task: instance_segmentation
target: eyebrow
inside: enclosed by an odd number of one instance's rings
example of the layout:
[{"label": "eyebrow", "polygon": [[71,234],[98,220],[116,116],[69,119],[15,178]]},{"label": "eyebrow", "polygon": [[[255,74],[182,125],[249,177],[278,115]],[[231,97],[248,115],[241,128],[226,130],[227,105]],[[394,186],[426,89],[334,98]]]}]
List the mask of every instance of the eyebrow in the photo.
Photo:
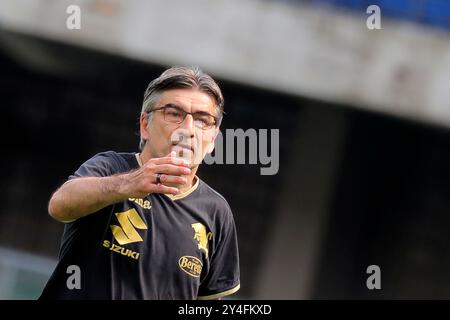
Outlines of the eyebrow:
[{"label": "eyebrow", "polygon": [[163,106],[164,107],[172,107],[177,108],[183,110],[184,110],[182,107],[175,103],[168,103]]},{"label": "eyebrow", "polygon": [[[182,110],[182,111],[187,112],[186,110],[177,104],[175,103],[168,103],[163,106],[164,107],[171,107]],[[204,115],[208,115],[214,117],[216,120],[216,117],[208,112],[204,111],[197,111],[193,113]]]}]

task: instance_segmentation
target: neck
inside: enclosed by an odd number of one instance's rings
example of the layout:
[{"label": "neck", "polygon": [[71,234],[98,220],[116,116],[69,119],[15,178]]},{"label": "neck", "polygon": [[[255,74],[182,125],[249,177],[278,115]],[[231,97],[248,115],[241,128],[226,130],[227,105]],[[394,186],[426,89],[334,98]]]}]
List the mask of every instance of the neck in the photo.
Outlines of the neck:
[{"label": "neck", "polygon": [[188,180],[187,184],[183,187],[180,188],[180,193],[183,193],[190,189],[196,183],[196,179],[198,179],[195,174],[197,170],[198,167],[194,168],[196,169],[190,169],[192,170],[190,175],[186,176],[187,180]]}]

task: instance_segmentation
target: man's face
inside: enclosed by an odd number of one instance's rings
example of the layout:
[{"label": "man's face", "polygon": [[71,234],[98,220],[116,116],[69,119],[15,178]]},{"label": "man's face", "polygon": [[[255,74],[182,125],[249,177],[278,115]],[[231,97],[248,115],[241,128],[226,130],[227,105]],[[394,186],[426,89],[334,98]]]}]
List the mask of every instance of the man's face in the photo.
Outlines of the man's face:
[{"label": "man's face", "polygon": [[[204,130],[196,126],[192,115],[187,114],[185,119],[179,124],[167,121],[169,117],[163,115],[166,113],[162,110],[154,111],[152,120],[148,124],[148,119],[146,114],[141,114],[140,125],[141,137],[147,141],[144,148],[144,153],[148,149],[152,157],[163,157],[167,155],[172,151],[176,151],[178,156],[187,160],[194,167],[198,166],[207,153],[213,152],[214,146],[214,141],[219,131],[215,126],[210,129]],[[163,92],[154,110],[168,106],[172,106],[191,113],[199,112],[206,113],[218,117],[214,99],[207,94],[195,89],[171,89]]]}]

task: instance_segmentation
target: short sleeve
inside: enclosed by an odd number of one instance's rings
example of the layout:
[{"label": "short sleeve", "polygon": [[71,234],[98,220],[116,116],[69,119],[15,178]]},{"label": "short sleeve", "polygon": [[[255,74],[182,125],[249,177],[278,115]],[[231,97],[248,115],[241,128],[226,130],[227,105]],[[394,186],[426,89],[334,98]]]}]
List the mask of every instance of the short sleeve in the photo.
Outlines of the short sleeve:
[{"label": "short sleeve", "polygon": [[118,166],[118,162],[113,151],[108,151],[97,154],[82,164],[74,174],[69,176],[69,180],[80,177],[103,177],[110,176],[114,174],[119,170]]},{"label": "short sleeve", "polygon": [[[112,151],[108,151],[106,152],[98,153],[84,163],[76,170],[74,174],[69,176],[67,181],[65,183],[69,182],[70,180],[75,179],[81,177],[103,177],[110,176],[114,174],[118,171],[119,166],[117,161],[115,158],[116,153]],[[62,221],[67,224],[68,224],[77,220]]]},{"label": "short sleeve", "polygon": [[215,251],[211,258],[209,271],[207,275],[200,285],[197,299],[202,300],[217,299],[234,293],[240,289],[240,280],[239,257],[237,235],[234,221],[230,208],[226,216],[226,220],[221,230],[221,234]]}]

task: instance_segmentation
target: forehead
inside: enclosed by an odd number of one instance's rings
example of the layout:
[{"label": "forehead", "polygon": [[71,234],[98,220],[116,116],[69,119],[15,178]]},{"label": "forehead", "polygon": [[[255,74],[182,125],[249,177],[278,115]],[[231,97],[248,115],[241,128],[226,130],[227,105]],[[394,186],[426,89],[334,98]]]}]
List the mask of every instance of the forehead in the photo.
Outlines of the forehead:
[{"label": "forehead", "polygon": [[215,102],[214,98],[207,94],[196,89],[172,89],[164,91],[161,95],[158,104],[161,106],[165,105],[169,103],[177,105],[188,111],[200,111],[214,112],[215,108]]}]

